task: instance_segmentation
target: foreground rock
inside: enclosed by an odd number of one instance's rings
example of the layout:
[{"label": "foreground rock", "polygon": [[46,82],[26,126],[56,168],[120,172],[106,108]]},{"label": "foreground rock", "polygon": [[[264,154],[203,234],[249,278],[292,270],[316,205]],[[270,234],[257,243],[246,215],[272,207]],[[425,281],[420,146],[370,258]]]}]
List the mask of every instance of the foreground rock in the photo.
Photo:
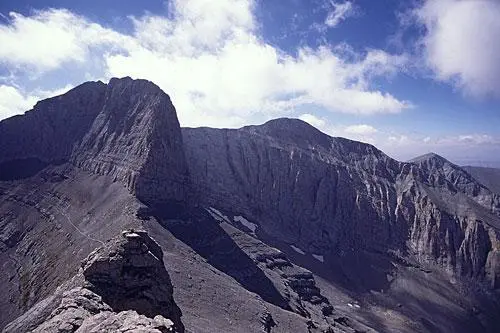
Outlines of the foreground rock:
[{"label": "foreground rock", "polygon": [[3,332],[123,332],[137,330],[144,332],[185,332],[180,318],[182,313],[173,300],[173,289],[168,272],[164,269],[163,253],[158,244],[143,231],[124,231],[121,236],[114,238],[96,250],[83,262],[81,271],[71,280],[64,284],[50,297],[38,303],[27,312],[6,327]]}]

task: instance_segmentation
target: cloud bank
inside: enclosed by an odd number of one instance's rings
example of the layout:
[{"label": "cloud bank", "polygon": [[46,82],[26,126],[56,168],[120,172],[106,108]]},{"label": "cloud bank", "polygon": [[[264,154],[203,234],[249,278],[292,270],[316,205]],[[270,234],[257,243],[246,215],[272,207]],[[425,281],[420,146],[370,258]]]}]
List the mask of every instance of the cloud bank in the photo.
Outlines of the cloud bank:
[{"label": "cloud bank", "polygon": [[[52,9],[34,12],[30,17],[11,12],[9,23],[0,26],[0,45],[9,45],[0,49],[0,62],[14,73],[28,73],[37,78],[49,73],[63,75],[68,65],[86,72],[87,77],[107,79],[114,76],[129,76],[148,79],[156,83],[173,98],[182,126],[201,126],[231,127],[258,122],[280,116],[297,116],[296,108],[314,105],[335,112],[362,114],[397,113],[412,106],[410,102],[373,87],[373,79],[397,73],[406,61],[404,56],[390,54],[381,50],[369,50],[347,59],[339,46],[323,46],[315,48],[300,47],[293,56],[262,40],[254,13],[256,4],[250,0],[174,0],[169,17],[148,15],[129,18],[133,28],[130,34],[121,33],[66,10]],[[8,102],[0,101],[4,116],[15,113],[30,103],[15,103],[15,97]],[[337,9],[343,16],[349,12]]]}]

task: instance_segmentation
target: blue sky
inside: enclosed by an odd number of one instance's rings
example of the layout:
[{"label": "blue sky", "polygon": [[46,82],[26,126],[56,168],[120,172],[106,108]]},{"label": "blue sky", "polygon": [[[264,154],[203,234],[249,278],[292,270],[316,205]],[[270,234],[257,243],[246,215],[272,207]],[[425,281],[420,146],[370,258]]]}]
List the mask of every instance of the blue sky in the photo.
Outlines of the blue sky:
[{"label": "blue sky", "polygon": [[257,124],[276,117],[300,117],[328,134],[372,143],[393,157],[403,160],[432,151],[440,154],[457,163],[500,167],[500,45],[497,41],[500,31],[500,3],[496,0],[426,0],[414,1],[392,0],[248,0],[92,1],[2,0],[0,6],[0,120],[32,108],[36,100],[60,94],[86,80],[108,81],[112,76],[128,76],[152,80],[172,97],[182,126],[238,127],[248,124]]}]

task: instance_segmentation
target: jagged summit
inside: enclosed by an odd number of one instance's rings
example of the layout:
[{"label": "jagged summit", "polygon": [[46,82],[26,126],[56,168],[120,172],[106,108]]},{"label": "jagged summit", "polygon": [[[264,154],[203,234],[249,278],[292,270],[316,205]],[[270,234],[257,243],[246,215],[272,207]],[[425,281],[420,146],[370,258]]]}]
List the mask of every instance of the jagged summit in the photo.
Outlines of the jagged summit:
[{"label": "jagged summit", "polygon": [[[137,91],[141,90],[143,91],[156,92],[168,95],[164,92],[155,84],[149,80],[141,79],[133,79],[127,76],[128,77],[116,78],[117,77],[111,78],[107,84],[99,80],[95,81],[87,81],[75,87],[60,95],[44,99],[37,101],[34,107],[30,110],[26,111],[26,113],[31,113],[35,111],[40,112],[58,112],[58,108],[54,107],[56,103],[60,103],[66,100],[73,101],[77,100],[79,97],[102,93],[109,87],[115,87],[119,86],[123,89],[128,86]],[[16,115],[15,118],[19,118],[24,115]],[[0,123],[7,120],[12,118],[1,120]],[[99,110],[93,110],[97,112]]]},{"label": "jagged summit", "polygon": [[64,100],[73,100],[78,99],[79,96],[84,95],[89,95],[103,93],[108,85],[100,81],[89,81],[81,84],[69,90],[63,94],[38,101],[35,105],[31,110],[27,111],[27,113],[36,111],[39,112],[57,112],[58,109],[51,106]]},{"label": "jagged summit", "polygon": [[275,132],[278,133],[282,131],[285,132],[305,132],[311,135],[326,135],[315,127],[308,123],[300,119],[296,118],[291,118],[283,117],[270,120],[261,125],[247,126],[247,128],[254,128],[258,130],[263,132],[268,131],[271,133]]},{"label": "jagged summit", "polygon": [[134,91],[141,91],[145,93],[155,93],[168,96],[168,94],[164,92],[161,88],[151,81],[143,79],[133,79],[127,75],[126,77],[118,78],[115,77],[110,79],[108,86],[113,88],[118,87],[122,89],[130,89]]}]

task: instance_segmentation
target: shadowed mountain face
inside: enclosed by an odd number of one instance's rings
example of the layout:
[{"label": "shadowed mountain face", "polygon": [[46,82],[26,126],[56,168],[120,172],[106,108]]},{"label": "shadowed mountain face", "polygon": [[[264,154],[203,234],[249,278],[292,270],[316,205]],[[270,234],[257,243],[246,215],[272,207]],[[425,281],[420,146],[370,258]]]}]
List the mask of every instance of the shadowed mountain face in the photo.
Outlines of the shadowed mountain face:
[{"label": "shadowed mountain face", "polygon": [[[91,251],[126,228],[145,228],[164,251],[162,263],[169,272],[186,332],[250,332],[264,329],[274,320],[273,332],[495,332],[499,319],[500,259],[500,197],[489,177],[460,168],[434,153],[403,163],[392,159],[373,146],[341,138],[332,138],[297,119],[276,119],[259,126],[249,126],[238,129],[180,128],[170,97],[149,81],[126,78],[84,84],[60,96],[39,102],[30,112],[0,122],[0,262],[6,274],[0,276],[4,296],[0,300],[0,328],[31,308],[46,309],[44,301],[62,296],[57,287],[78,273],[80,263]],[[103,286],[98,293],[108,305],[128,316],[137,307],[151,309],[151,294],[132,303],[121,290],[120,298],[108,297]],[[23,327],[36,327],[42,324],[35,309],[22,317]],[[138,320],[154,326],[153,312],[146,311]],[[111,264],[105,276],[128,275]],[[99,274],[94,277],[94,285],[106,285]],[[134,274],[150,274],[134,266]],[[140,283],[130,294],[142,293]]]},{"label": "shadowed mountain face", "polygon": [[[496,286],[499,277],[497,269],[497,251],[500,210],[500,197],[475,180],[466,172],[437,155],[424,156],[410,163],[400,163],[390,158],[372,146],[340,138],[331,138],[299,120],[277,119],[260,126],[246,127],[238,130],[198,129],[183,129],[186,152],[192,180],[202,202],[245,214],[253,220],[260,222],[260,230],[267,235],[282,242],[305,249],[309,252],[337,261],[347,258],[347,263],[367,253],[414,253],[420,259],[439,263],[443,268]],[[360,288],[373,288],[373,278],[369,273],[365,281],[361,281]]]},{"label": "shadowed mountain face", "polygon": [[466,166],[462,168],[466,171],[492,191],[500,195],[500,169],[496,168],[481,167],[471,166]]}]

